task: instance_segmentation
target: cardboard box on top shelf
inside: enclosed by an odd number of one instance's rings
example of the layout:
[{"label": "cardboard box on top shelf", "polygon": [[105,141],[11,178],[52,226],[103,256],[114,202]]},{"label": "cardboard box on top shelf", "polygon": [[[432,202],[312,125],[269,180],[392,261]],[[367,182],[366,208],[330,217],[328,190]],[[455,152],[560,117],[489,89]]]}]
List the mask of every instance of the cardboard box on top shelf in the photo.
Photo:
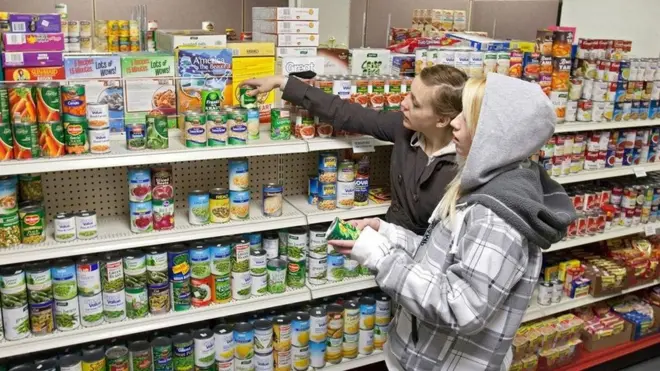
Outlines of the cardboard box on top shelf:
[{"label": "cardboard box on top shelf", "polygon": [[258,32],[253,32],[253,40],[260,42],[270,42],[279,47],[319,47],[319,38],[318,34],[270,34]]},{"label": "cardboard box on top shelf", "polygon": [[227,38],[226,34],[217,31],[191,30],[178,30],[158,29],[155,33],[156,50],[173,53],[175,49],[182,47],[190,48],[191,47],[225,47],[227,44]]},{"label": "cardboard box on top shelf", "polygon": [[258,20],[253,20],[252,31],[256,32],[278,34],[319,34],[319,21],[280,21]]},{"label": "cardboard box on top shelf", "polygon": [[253,20],[295,20],[318,21],[319,17],[319,8],[306,8],[284,7],[252,7],[252,16]]},{"label": "cardboard box on top shelf", "polygon": [[26,52],[49,51],[63,51],[64,49],[65,39],[63,33],[2,33],[2,39],[5,52]]},{"label": "cardboard box on top shelf", "polygon": [[359,75],[373,76],[391,73],[391,52],[386,49],[378,49],[362,48],[360,49],[351,49],[349,53],[349,68],[350,74]]},{"label": "cardboard box on top shelf", "polygon": [[246,42],[230,42],[227,44],[227,48],[232,50],[232,54],[233,58],[242,57],[269,57],[275,56],[275,44],[268,42],[264,42],[248,41]]},{"label": "cardboard box on top shelf", "polygon": [[40,67],[63,66],[63,52],[49,51],[45,51],[43,52],[2,52],[2,65],[5,67]]},{"label": "cardboard box on top shelf", "polygon": [[59,33],[62,31],[61,24],[61,18],[60,14],[54,13],[38,14],[14,13],[0,12],[0,20],[8,22],[9,28],[9,32],[22,33]]},{"label": "cardboard box on top shelf", "polygon": [[488,37],[470,33],[448,32],[446,36],[461,42],[461,46],[471,47],[479,51],[508,51],[510,47],[510,42],[506,40],[497,40]]},{"label": "cardboard box on top shelf", "polygon": [[624,327],[623,331],[615,335],[599,338],[597,336],[586,331],[582,331],[581,337],[585,351],[594,352],[626,343],[631,341],[632,333],[633,332],[632,325],[628,322],[624,320]]},{"label": "cardboard box on top shelf", "polygon": [[349,50],[344,48],[318,48],[318,56],[323,57],[324,59],[324,73],[327,75],[345,75],[349,74]]},{"label": "cardboard box on top shelf", "polygon": [[[232,80],[226,89],[232,93],[225,96],[225,106],[238,105],[239,86],[243,81],[254,78],[271,76],[275,74],[275,46],[271,43],[247,42],[230,42],[227,47],[233,51],[232,66]],[[271,92],[260,102],[260,120],[263,130],[269,129],[270,117],[270,110],[273,105],[275,92]]]},{"label": "cardboard box on top shelf", "polygon": [[4,68],[5,81],[42,81],[65,80],[65,74],[64,67],[60,66],[54,67],[32,67],[10,68]]},{"label": "cardboard box on top shelf", "polygon": [[290,56],[309,57],[318,56],[318,49],[315,47],[278,47],[275,52],[276,57],[286,57]]}]

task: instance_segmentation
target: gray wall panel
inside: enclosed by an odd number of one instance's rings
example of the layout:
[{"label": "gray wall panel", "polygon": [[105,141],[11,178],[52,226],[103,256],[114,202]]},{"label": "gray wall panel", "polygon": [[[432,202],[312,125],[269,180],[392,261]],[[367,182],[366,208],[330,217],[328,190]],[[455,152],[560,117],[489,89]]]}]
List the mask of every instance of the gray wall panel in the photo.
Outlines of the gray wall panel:
[{"label": "gray wall panel", "polygon": [[[490,36],[501,39],[513,39],[534,40],[536,36],[536,30],[548,27],[556,24],[559,5],[559,0],[475,0],[473,4],[471,29],[475,31],[486,31]],[[493,27],[496,20],[494,35]]]}]

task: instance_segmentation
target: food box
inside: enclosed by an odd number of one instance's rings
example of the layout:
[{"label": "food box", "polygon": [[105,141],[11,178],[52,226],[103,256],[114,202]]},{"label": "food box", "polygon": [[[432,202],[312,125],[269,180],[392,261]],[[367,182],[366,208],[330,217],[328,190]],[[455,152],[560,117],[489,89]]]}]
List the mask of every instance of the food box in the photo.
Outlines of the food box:
[{"label": "food box", "polygon": [[304,8],[282,7],[252,7],[252,20],[299,20],[318,21],[319,17],[319,8]]},{"label": "food box", "polygon": [[[122,75],[125,80],[125,123],[137,122],[144,122],[146,113],[156,110],[168,115],[176,115],[176,98],[174,78],[174,56],[161,53],[127,53],[121,55],[121,65]],[[169,119],[169,127],[175,127],[175,119]]]},{"label": "food box", "polygon": [[367,48],[363,49],[351,49],[349,55],[349,69],[351,74],[356,75],[360,75],[373,76],[387,74],[391,74],[391,54],[389,50],[385,49],[372,49]]},{"label": "food box", "polygon": [[278,47],[275,52],[276,57],[299,56],[311,57],[316,56],[318,52],[316,47]]},{"label": "food box", "polygon": [[324,73],[328,75],[345,75],[349,74],[349,50],[340,48],[318,48],[318,56],[323,57],[324,59]]},{"label": "food box", "polygon": [[392,54],[391,70],[393,75],[404,77],[405,76],[414,77],[415,73],[415,55],[403,54]]},{"label": "food box", "polygon": [[319,37],[315,34],[274,34],[257,32],[253,32],[253,40],[260,42],[271,42],[280,47],[319,47]]},{"label": "food box", "polygon": [[259,20],[254,20],[252,27],[253,32],[257,32],[279,34],[319,34],[319,21],[281,21]]},{"label": "food box", "polygon": [[5,67],[38,67],[63,66],[63,53],[55,51],[46,51],[44,52],[2,52],[2,65]]},{"label": "food box", "polygon": [[227,44],[227,48],[231,49],[233,58],[242,57],[260,57],[267,56],[271,57],[275,55],[275,44],[268,42],[231,42]]},{"label": "food box", "polygon": [[5,80],[8,81],[40,81],[65,80],[65,71],[63,66],[59,66],[57,67],[30,67],[8,68],[4,68]]},{"label": "food box", "polygon": [[[237,98],[239,95],[239,86],[243,81],[254,78],[265,77],[271,76],[275,74],[275,58],[271,52],[270,56],[263,56],[253,57],[241,56],[237,57],[235,53],[232,60],[232,79],[231,88],[232,94],[230,94],[231,101],[227,101],[227,105],[236,105],[239,103]],[[270,117],[270,111],[275,100],[276,91],[270,91],[267,95],[259,97],[260,121],[264,130],[269,129]]]},{"label": "food box", "polygon": [[5,52],[16,52],[39,51],[63,51],[64,49],[65,39],[63,33],[2,33],[2,39]]},{"label": "food box", "polygon": [[510,42],[505,40],[498,40],[483,36],[471,34],[455,32],[445,34],[445,36],[455,40],[460,41],[460,46],[465,46],[473,48],[478,51],[508,51],[510,47]]},{"label": "food box", "polygon": [[94,56],[73,56],[67,55],[64,59],[64,66],[66,75],[66,79],[78,84],[85,84],[86,99],[88,103],[103,103],[108,104],[109,117],[110,121],[110,130],[113,132],[120,132],[124,131],[124,89],[121,80],[121,61],[119,56],[102,55]]},{"label": "food box", "polygon": [[5,20],[9,23],[9,31],[17,33],[37,32],[40,33],[57,33],[61,32],[61,21],[60,14],[50,13],[52,14],[36,14],[14,13],[8,13],[6,18],[0,15],[0,19]]},{"label": "food box", "polygon": [[623,344],[630,341],[633,330],[632,325],[628,322],[624,321],[624,329],[620,333],[613,335],[604,337],[600,337],[587,331],[582,331],[581,337],[586,351],[593,352],[612,347]]},{"label": "food box", "polygon": [[211,87],[222,91],[223,103],[230,100],[231,89],[226,89],[227,85],[231,85],[232,73],[232,53],[231,49],[224,48],[212,49],[208,48],[200,49],[179,48],[176,53],[176,76],[179,78],[177,82],[178,111],[181,115],[179,121],[181,127],[183,124],[183,113],[189,110],[199,111],[201,108],[201,90],[205,87]]},{"label": "food box", "polygon": [[155,41],[157,50],[173,53],[175,49],[182,47],[225,47],[227,43],[227,39],[226,34],[213,31],[195,30],[157,30],[155,34]]},{"label": "food box", "polygon": [[325,62],[323,57],[285,57],[277,59],[276,72],[279,75],[287,76],[291,73],[308,71],[312,71],[319,75],[325,74]]}]

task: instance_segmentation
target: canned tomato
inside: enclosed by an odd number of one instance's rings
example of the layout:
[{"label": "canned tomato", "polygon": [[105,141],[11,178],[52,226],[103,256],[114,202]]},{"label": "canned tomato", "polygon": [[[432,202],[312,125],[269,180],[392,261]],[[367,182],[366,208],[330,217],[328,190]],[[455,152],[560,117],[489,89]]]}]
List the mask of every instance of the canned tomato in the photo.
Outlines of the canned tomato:
[{"label": "canned tomato", "polygon": [[227,124],[229,112],[225,110],[219,110],[221,111],[208,112],[207,115],[206,127],[207,139],[207,145],[210,147],[215,147],[226,146],[228,142],[228,129]]},{"label": "canned tomato", "polygon": [[232,271],[231,278],[232,296],[234,300],[245,300],[249,298],[251,294],[252,286],[252,278],[250,272],[238,272]]},{"label": "canned tomato", "polygon": [[170,230],[174,228],[174,220],[175,222],[174,213],[174,199],[167,199],[163,200],[154,198],[152,202],[153,224],[153,230]]},{"label": "canned tomato", "polygon": [[297,113],[296,118],[295,132],[297,137],[304,139],[311,139],[315,137],[316,130],[315,129],[315,120],[313,114],[309,111],[305,109],[299,109]]},{"label": "canned tomato", "polygon": [[174,194],[172,168],[170,165],[165,165],[161,166],[156,166],[151,168],[151,181],[149,186],[153,186],[152,197],[155,200],[173,200]]},{"label": "canned tomato", "polygon": [[249,219],[250,199],[250,191],[229,191],[230,213],[230,218],[233,220],[244,220]]},{"label": "canned tomato", "polygon": [[168,126],[167,116],[161,113],[148,113],[146,116],[146,124],[147,136],[146,147],[149,149],[166,149],[169,147]]},{"label": "canned tomato", "polygon": [[195,225],[201,225],[208,224],[209,220],[209,193],[201,190],[192,190],[188,195],[188,215],[189,223]]},{"label": "canned tomato", "polygon": [[134,233],[138,233],[151,232],[153,229],[153,214],[152,201],[146,202],[129,202],[129,209],[131,225],[131,231]]},{"label": "canned tomato", "polygon": [[193,148],[206,147],[207,141],[206,126],[206,116],[194,111],[186,111],[184,118],[184,138],[186,147]]},{"label": "canned tomato", "polygon": [[209,203],[209,215],[211,223],[226,223],[230,221],[230,212],[229,191],[224,188],[215,188],[210,190]]},{"label": "canned tomato", "polygon": [[262,199],[263,197],[263,207],[262,211],[264,216],[277,217],[282,215],[283,199],[283,186],[280,184],[274,183],[270,183],[263,186]]},{"label": "canned tomato", "polygon": [[291,119],[290,110],[283,108],[271,108],[271,131],[270,136],[272,140],[289,140],[291,137]]},{"label": "canned tomato", "polygon": [[282,259],[275,258],[267,262],[268,280],[268,292],[272,294],[283,293],[286,291],[286,283],[287,263]]},{"label": "canned tomato", "polygon": [[247,158],[239,158],[235,159],[230,159],[228,164],[229,170],[229,191],[245,191],[249,190],[249,163]]},{"label": "canned tomato", "polygon": [[150,201],[152,198],[151,185],[151,169],[144,167],[134,167],[128,169],[127,175],[128,179],[129,201],[134,202],[139,202]]},{"label": "canned tomato", "polygon": [[234,109],[229,112],[228,115],[227,127],[229,132],[228,137],[228,143],[231,145],[243,145],[247,144],[248,135],[247,120],[247,110],[240,108],[238,109]]},{"label": "canned tomato", "polygon": [[229,324],[219,324],[213,328],[215,343],[215,357],[216,363],[227,362],[231,362],[234,358],[235,346],[233,329],[233,325]]},{"label": "canned tomato", "polygon": [[143,150],[147,148],[147,130],[146,123],[142,122],[136,122],[128,123],[128,121],[125,125],[125,129],[126,141],[127,149],[132,150]]},{"label": "canned tomato", "polygon": [[43,206],[39,205],[30,205],[19,208],[19,215],[21,231],[21,242],[24,244],[37,244],[45,241],[46,238],[45,233],[46,229],[45,210]]}]

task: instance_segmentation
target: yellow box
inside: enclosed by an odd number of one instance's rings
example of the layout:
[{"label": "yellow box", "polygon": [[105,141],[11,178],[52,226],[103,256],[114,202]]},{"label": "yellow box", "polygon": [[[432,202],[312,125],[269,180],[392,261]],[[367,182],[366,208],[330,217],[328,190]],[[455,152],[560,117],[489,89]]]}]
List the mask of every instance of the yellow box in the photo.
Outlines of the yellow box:
[{"label": "yellow box", "polygon": [[[239,105],[238,96],[238,88],[243,81],[254,78],[274,76],[275,72],[275,59],[272,55],[268,57],[234,57],[232,61],[232,86],[230,87],[232,103],[234,105]],[[270,111],[274,102],[274,93],[272,90],[262,101],[260,98],[260,123],[265,124],[270,123]]]},{"label": "yellow box", "polygon": [[559,279],[563,282],[565,282],[566,277],[566,273],[569,268],[576,268],[580,267],[581,263],[579,260],[574,259],[572,260],[564,261],[559,264],[559,271],[558,275]]},{"label": "yellow box", "polygon": [[523,52],[527,52],[531,53],[535,52],[536,45],[535,42],[526,41],[520,40],[512,40],[510,43],[510,49],[519,49]]},{"label": "yellow box", "polygon": [[264,42],[231,42],[227,44],[227,48],[231,49],[233,53],[233,58],[242,57],[264,57],[275,56],[275,47],[274,43]]}]

